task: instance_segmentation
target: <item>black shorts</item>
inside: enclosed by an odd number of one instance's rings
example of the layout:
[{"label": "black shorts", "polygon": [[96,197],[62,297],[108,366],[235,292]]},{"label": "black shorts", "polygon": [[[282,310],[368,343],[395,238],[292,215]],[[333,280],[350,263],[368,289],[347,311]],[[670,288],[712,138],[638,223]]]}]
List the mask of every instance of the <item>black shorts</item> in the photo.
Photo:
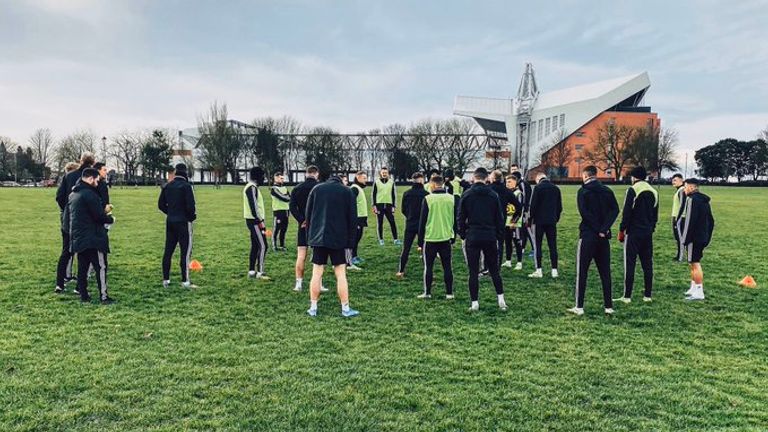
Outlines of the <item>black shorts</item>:
[{"label": "black shorts", "polygon": [[685,246],[688,259],[688,263],[699,263],[703,257],[704,246],[694,243],[690,243]]},{"label": "black shorts", "polygon": [[297,246],[300,247],[308,247],[307,230],[306,228],[300,226],[297,230]]},{"label": "black shorts", "polygon": [[322,247],[313,247],[312,258],[312,263],[319,265],[326,265],[329,257],[333,266],[343,265],[347,263],[346,254],[346,249],[333,249]]}]

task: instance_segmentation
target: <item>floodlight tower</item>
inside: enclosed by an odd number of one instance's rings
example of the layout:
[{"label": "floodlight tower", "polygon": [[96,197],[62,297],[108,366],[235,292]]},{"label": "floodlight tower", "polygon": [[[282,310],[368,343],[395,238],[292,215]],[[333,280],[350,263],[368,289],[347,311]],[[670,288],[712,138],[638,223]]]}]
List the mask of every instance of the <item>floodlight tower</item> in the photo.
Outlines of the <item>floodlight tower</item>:
[{"label": "floodlight tower", "polygon": [[535,104],[539,94],[539,90],[536,82],[534,69],[531,63],[526,63],[524,73],[521,79],[515,103],[517,125],[515,162],[520,166],[524,173],[529,169],[530,142],[529,137],[531,115],[534,109]]}]

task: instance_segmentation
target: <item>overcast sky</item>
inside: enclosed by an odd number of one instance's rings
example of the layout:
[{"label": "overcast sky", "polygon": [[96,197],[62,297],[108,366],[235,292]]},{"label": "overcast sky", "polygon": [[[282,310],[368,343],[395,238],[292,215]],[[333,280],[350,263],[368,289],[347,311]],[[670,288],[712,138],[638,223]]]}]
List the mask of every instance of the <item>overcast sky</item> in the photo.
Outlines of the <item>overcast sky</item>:
[{"label": "overcast sky", "polygon": [[682,149],[695,149],[724,137],[751,139],[768,123],[768,1],[563,1],[559,2],[403,1],[202,1],[3,0],[0,6],[0,133],[24,144],[35,128],[50,127],[58,137],[82,128],[107,136],[120,130],[155,127],[190,128],[213,100],[228,103],[231,118],[247,121],[259,116],[290,114],[306,124],[331,126],[345,132],[357,132],[393,122],[408,123],[426,117],[450,117],[454,95],[513,97],[525,62],[533,62],[542,92],[648,70],[652,84],[645,101],[661,116],[663,125],[679,130]]}]

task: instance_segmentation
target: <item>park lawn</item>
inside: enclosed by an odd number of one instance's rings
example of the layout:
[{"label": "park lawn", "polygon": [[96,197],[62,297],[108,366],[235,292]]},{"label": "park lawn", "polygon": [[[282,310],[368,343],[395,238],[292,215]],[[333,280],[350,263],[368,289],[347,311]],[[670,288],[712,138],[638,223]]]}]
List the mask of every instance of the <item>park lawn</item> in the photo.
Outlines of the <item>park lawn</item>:
[{"label": "park lawn", "polygon": [[[702,188],[712,199],[717,224],[714,239],[704,256],[706,301],[689,305],[682,299],[689,282],[686,265],[673,262],[674,246],[668,222],[672,188],[662,187],[661,221],[656,234],[656,283],[653,304],[643,304],[639,278],[633,304],[616,304],[616,317],[604,317],[595,271],[590,275],[585,317],[566,315],[574,300],[574,256],[577,234],[576,187],[563,187],[565,211],[559,230],[561,278],[530,281],[531,261],[526,257],[525,272],[502,271],[510,311],[499,312],[489,279],[481,282],[481,313],[468,315],[467,273],[459,248],[455,246],[456,301],[444,300],[440,273],[430,302],[414,299],[422,288],[420,263],[414,250],[405,281],[394,280],[398,250],[390,241],[384,248],[376,245],[373,217],[363,242],[364,272],[350,274],[351,304],[362,316],[343,320],[333,292],[323,295],[318,319],[307,318],[308,293],[294,293],[295,221],[291,221],[288,253],[268,253],[266,268],[272,282],[251,281],[246,277],[249,242],[243,219],[240,188],[197,187],[198,210],[193,256],[204,264],[204,271],[193,276],[199,290],[162,289],[160,269],[165,221],[156,208],[157,188],[111,189],[116,219],[111,235],[109,285],[115,306],[81,305],[74,294],[53,295],[55,266],[60,246],[58,214],[52,189],[0,189],[0,430],[356,430],[768,430],[768,253],[768,190],[755,188]],[[623,277],[621,245],[613,243],[613,282],[617,298]],[[735,282],[751,273],[761,286],[755,290],[740,288]],[[176,256],[172,279],[178,283]],[[621,203],[625,188],[615,188]],[[545,250],[545,274],[550,273]]]}]

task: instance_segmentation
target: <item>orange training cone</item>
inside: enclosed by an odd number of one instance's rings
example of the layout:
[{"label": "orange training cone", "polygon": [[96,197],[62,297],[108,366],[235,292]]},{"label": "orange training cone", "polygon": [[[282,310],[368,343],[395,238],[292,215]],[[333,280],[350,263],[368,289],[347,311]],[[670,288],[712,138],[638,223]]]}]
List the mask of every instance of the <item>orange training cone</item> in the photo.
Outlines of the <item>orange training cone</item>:
[{"label": "orange training cone", "polygon": [[203,267],[201,263],[197,260],[192,260],[189,265],[189,269],[193,271],[199,272],[202,271]]},{"label": "orange training cone", "polygon": [[752,276],[748,275],[747,274],[739,283],[739,285],[749,288],[757,288],[757,286],[756,282]]},{"label": "orange training cone", "polygon": [[267,237],[272,237],[272,231],[268,229],[267,229],[265,233]]}]

